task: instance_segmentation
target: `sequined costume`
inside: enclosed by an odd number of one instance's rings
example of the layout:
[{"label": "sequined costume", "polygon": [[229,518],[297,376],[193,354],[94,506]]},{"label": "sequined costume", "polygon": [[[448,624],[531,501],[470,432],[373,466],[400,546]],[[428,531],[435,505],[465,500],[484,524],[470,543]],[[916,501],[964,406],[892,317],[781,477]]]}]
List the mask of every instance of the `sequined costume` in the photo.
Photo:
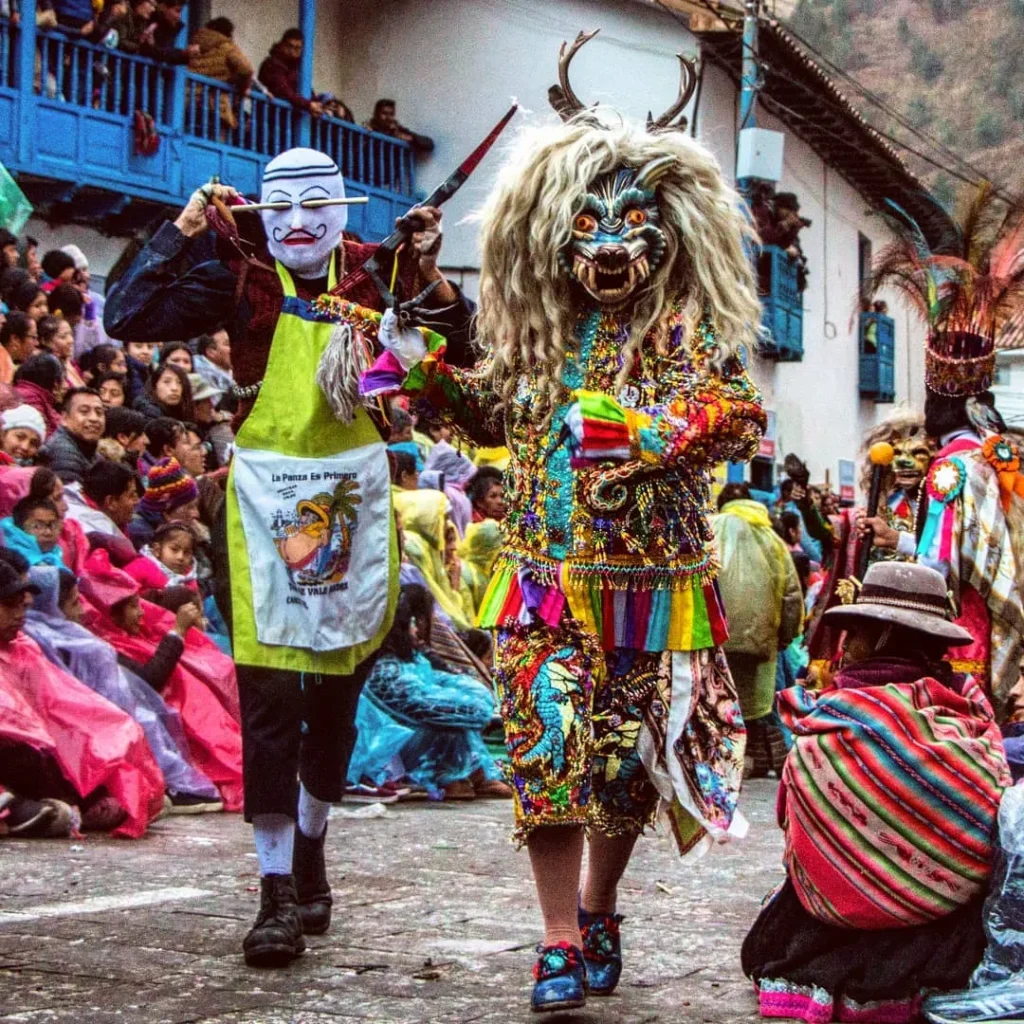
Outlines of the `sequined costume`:
[{"label": "sequined costume", "polygon": [[[502,703],[516,802],[516,836],[522,840],[539,824],[589,824],[608,834],[635,833],[652,821],[660,795],[675,804],[675,832],[685,850],[702,837],[694,823],[729,828],[744,754],[742,720],[724,661],[714,650],[727,638],[708,523],[710,469],[718,462],[751,458],[765,424],[758,393],[737,359],[719,374],[707,362],[716,342],[707,321],[687,337],[682,315],[673,316],[665,345],[649,336],[617,401],[611,397],[629,324],[621,317],[600,308],[583,311],[577,321],[578,355],[569,355],[563,375],[566,401],[556,407],[549,426],[539,426],[531,380],[524,376],[505,411],[476,373],[451,367],[435,357],[408,373],[403,385],[417,412],[443,416],[475,444],[506,444],[511,456],[506,478],[505,540],[478,624],[498,630],[496,683]],[[659,790],[644,765],[642,734],[650,748],[675,750],[692,717],[682,714],[670,729],[671,676],[683,672],[689,689],[712,708],[675,771],[687,775],[686,785],[674,786],[667,766]],[[629,458],[617,465],[574,458],[566,441],[566,414],[580,394],[601,396],[596,410],[585,405],[584,451],[602,444],[620,446]],[[707,652],[707,656],[675,669],[669,652]],[[686,811],[677,789],[698,795]]]}]

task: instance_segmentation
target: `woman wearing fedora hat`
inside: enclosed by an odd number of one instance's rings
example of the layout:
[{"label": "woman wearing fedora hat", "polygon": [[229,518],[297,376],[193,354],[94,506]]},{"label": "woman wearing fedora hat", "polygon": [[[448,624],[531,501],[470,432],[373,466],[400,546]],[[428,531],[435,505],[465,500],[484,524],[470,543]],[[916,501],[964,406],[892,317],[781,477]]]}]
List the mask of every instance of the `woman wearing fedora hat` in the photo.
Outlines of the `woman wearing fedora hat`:
[{"label": "woman wearing fedora hat", "polygon": [[971,634],[949,620],[947,587],[941,574],[922,565],[888,562],[870,566],[856,603],[828,610],[825,619],[846,631],[843,664],[831,688],[816,694],[798,686],[779,694],[779,711],[795,738],[783,771],[777,812],[785,835],[786,883],[765,906],[742,947],[743,968],[756,984],[763,1016],[786,1016],[812,1021],[868,1019],[895,1022],[914,1020],[924,991],[965,985],[985,949],[980,913],[992,856],[992,837],[1002,789],[1011,783],[1000,736],[988,699],[973,678],[956,674],[943,656],[949,648],[971,643]]}]

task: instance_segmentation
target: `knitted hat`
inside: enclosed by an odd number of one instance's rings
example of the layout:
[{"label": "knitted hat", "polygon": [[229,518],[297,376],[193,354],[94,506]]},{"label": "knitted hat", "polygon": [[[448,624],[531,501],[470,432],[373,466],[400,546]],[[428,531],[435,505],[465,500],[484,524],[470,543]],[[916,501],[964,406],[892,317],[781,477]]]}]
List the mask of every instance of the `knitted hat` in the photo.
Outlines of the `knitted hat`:
[{"label": "knitted hat", "polygon": [[181,466],[174,457],[166,457],[153,464],[148,471],[146,489],[138,507],[141,512],[164,516],[198,498],[198,488],[196,482]]},{"label": "knitted hat", "polygon": [[0,417],[0,430],[5,431],[20,428],[30,429],[38,435],[41,442],[46,438],[46,427],[42,415],[34,408],[28,405],[23,404],[7,410]]},{"label": "knitted hat", "polygon": [[84,270],[89,268],[89,264],[88,260],[81,249],[76,245],[72,244],[68,244],[61,247],[62,251],[74,260],[75,269]]}]

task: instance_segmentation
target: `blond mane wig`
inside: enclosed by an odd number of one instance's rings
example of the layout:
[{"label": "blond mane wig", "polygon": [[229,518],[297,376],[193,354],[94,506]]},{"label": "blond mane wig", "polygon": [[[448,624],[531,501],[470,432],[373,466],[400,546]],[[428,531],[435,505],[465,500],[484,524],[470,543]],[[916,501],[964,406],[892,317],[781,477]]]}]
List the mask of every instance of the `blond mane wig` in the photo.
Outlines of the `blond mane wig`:
[{"label": "blond mane wig", "polygon": [[637,123],[595,124],[590,112],[561,125],[523,129],[482,213],[482,257],[477,337],[490,356],[486,374],[506,402],[522,373],[530,374],[539,391],[540,411],[547,420],[562,397],[561,377],[567,354],[573,349],[577,308],[570,290],[570,275],[560,257],[572,237],[572,222],[594,180],[623,166],[639,168],[655,158],[670,155],[675,159],[658,180],[655,191],[668,248],[653,275],[632,295],[632,324],[617,387],[624,384],[645,336],[654,328],[660,345],[674,304],[683,305],[691,331],[706,311],[717,333],[718,350],[712,361],[716,370],[743,345],[753,347],[758,334],[761,311],[746,241],[754,238],[737,193],[727,185],[713,156],[705,147],[679,131],[650,133]]}]

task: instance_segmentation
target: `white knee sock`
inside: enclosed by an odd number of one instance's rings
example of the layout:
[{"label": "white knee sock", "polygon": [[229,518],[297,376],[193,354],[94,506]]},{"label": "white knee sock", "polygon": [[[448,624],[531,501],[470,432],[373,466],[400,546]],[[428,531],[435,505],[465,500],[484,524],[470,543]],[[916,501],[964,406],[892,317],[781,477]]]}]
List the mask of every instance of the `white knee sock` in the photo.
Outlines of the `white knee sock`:
[{"label": "white knee sock", "polygon": [[303,834],[308,838],[317,839],[322,835],[326,827],[330,808],[330,804],[311,795],[304,785],[300,785],[300,793],[298,807],[298,825]]},{"label": "white knee sock", "polygon": [[260,814],[253,817],[254,838],[261,876],[274,875],[291,875],[294,839],[294,821],[285,814]]}]

